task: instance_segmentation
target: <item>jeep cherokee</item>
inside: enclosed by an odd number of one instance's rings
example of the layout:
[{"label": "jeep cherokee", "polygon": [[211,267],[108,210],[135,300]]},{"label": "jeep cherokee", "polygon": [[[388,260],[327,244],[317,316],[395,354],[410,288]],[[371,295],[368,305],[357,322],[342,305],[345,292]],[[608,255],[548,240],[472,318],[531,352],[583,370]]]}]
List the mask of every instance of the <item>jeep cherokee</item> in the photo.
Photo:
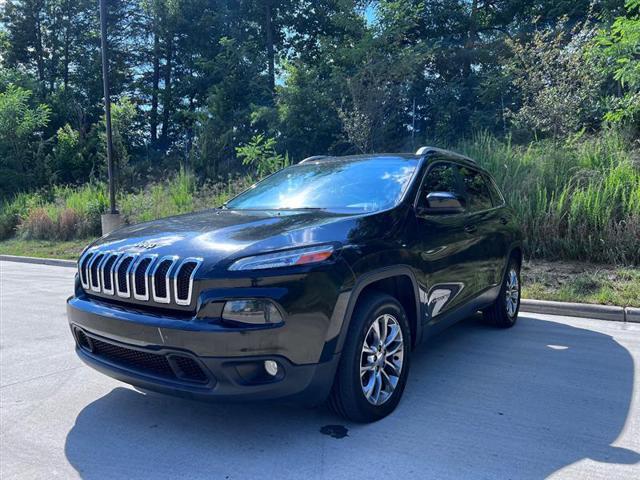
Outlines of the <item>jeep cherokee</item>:
[{"label": "jeep cherokee", "polygon": [[313,157],[274,173],[219,208],[126,227],[99,238],[79,258],[74,297],[68,298],[68,317],[80,359],[99,371],[140,388],[201,399],[254,400],[287,398],[314,404],[327,400],[334,411],[354,421],[373,421],[390,414],[400,401],[409,371],[410,353],[423,339],[480,310],[487,321],[498,327],[512,327],[517,319],[520,298],[521,232],[513,214],[491,176],[467,157],[436,148],[423,147],[415,154],[385,154],[338,157]]}]

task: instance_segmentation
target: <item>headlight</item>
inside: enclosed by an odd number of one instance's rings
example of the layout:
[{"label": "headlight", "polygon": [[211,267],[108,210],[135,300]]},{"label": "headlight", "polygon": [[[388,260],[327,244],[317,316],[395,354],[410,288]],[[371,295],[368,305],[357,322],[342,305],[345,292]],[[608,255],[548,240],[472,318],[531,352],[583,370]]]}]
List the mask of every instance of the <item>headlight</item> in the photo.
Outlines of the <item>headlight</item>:
[{"label": "headlight", "polygon": [[334,247],[330,245],[324,245],[313,247],[299,248],[271,254],[259,255],[240,259],[233,263],[228,269],[233,271],[257,270],[309,264],[321,262],[329,258],[334,251]]}]

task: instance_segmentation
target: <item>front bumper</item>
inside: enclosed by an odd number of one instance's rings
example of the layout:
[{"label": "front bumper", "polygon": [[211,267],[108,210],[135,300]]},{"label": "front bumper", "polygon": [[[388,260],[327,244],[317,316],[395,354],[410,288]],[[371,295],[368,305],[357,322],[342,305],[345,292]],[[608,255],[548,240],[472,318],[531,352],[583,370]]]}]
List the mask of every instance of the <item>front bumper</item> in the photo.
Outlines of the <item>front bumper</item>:
[{"label": "front bumper", "polygon": [[[309,404],[321,403],[329,393],[339,358],[339,354],[319,358],[314,362],[300,362],[286,346],[292,332],[297,338],[301,332],[299,328],[284,326],[272,328],[252,329],[227,328],[207,323],[199,323],[150,313],[131,310],[85,297],[71,297],[67,303],[67,313],[79,357],[90,366],[107,375],[135,386],[164,393],[198,399],[239,401],[250,400],[291,399]],[[275,360],[279,366],[278,375],[270,376],[264,370],[264,360]],[[323,337],[316,335],[316,342],[323,343]],[[307,341],[312,341],[314,332],[310,331]],[[316,346],[313,350],[323,350]]]}]

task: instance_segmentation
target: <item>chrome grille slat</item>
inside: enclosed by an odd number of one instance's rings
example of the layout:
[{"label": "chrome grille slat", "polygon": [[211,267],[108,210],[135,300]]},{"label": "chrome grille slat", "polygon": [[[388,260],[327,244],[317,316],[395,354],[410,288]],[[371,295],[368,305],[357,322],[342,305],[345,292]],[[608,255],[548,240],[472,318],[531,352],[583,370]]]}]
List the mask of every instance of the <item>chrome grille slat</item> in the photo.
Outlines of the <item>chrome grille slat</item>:
[{"label": "chrome grille slat", "polygon": [[81,284],[84,290],[90,290],[88,265],[95,252],[93,251],[86,251],[83,255],[78,263],[79,272]]},{"label": "chrome grille slat", "polygon": [[[129,281],[131,269],[135,263],[137,255],[132,253],[130,254],[123,254],[116,266],[114,275],[116,282],[116,295],[122,298],[131,298],[131,286]],[[124,279],[124,285],[121,284],[121,278]]]},{"label": "chrome grille slat", "polygon": [[88,269],[90,274],[88,275],[90,288],[92,292],[100,292],[101,288],[99,273],[99,267],[101,263],[105,256],[105,253],[96,253],[92,258],[89,263]]},{"label": "chrome grille slat", "polygon": [[[180,264],[175,271],[174,280],[174,300],[176,304],[186,306],[191,304],[191,299],[193,291],[193,285],[195,273],[196,273],[202,262],[202,258],[195,258],[191,257],[189,258],[185,258]],[[185,296],[180,290],[181,280],[187,281],[187,291]],[[191,268],[191,264],[193,267],[187,279],[184,279],[185,275],[183,271],[187,268]]]},{"label": "chrome grille slat", "polygon": [[[133,293],[133,297],[138,300],[148,301],[150,297],[149,290],[149,273],[157,256],[153,254],[139,256],[131,272],[130,286],[132,284]],[[143,292],[139,292],[144,289],[138,287],[141,282],[141,287],[145,287]]]},{"label": "chrome grille slat", "polygon": [[112,252],[108,252],[105,256],[105,260],[101,263],[100,270],[100,275],[102,286],[102,292],[109,295],[115,295],[114,276],[114,268],[119,258],[120,254]]},{"label": "chrome grille slat", "polygon": [[[158,303],[163,303],[167,304],[171,302],[170,295],[170,278],[171,272],[178,259],[178,256],[166,256],[159,259],[151,273],[151,287],[153,300]],[[168,264],[166,271],[161,277],[157,277],[158,271],[162,266]],[[159,285],[164,285],[164,296],[160,295],[157,290]]]}]

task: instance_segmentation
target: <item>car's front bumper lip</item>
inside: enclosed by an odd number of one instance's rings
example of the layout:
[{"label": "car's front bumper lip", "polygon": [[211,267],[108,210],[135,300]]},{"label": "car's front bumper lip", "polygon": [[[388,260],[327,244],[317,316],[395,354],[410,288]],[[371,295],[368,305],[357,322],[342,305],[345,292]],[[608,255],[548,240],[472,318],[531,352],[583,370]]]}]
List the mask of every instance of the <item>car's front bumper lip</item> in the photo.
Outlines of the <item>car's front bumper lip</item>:
[{"label": "car's front bumper lip", "polygon": [[[194,323],[189,321],[139,313],[117,308],[87,299],[73,297],[68,300],[67,307],[69,322],[76,341],[76,351],[80,358],[90,366],[107,375],[140,388],[186,397],[210,400],[264,400],[288,397],[297,398],[307,403],[317,403],[323,401],[330,389],[339,354],[323,362],[295,363],[284,354],[288,350],[273,341],[274,328],[244,332],[221,330],[214,325]],[[183,381],[183,379],[157,375],[143,368],[106,357],[81,346],[77,335],[78,331],[112,345],[130,350],[161,357],[180,356],[192,358],[206,372],[208,380],[201,382]],[[260,381],[249,381],[239,373],[245,368],[261,366],[265,360],[276,360],[280,366],[282,374],[273,379],[264,376]]]}]

